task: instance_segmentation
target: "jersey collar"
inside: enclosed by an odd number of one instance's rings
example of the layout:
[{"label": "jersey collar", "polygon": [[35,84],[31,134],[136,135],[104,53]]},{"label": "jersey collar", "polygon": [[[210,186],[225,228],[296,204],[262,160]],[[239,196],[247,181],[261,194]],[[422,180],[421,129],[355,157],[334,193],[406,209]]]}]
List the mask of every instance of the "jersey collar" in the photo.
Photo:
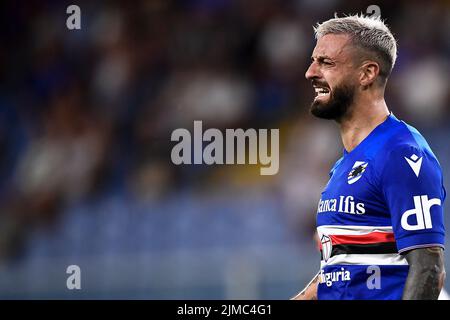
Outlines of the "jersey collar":
[{"label": "jersey collar", "polygon": [[356,153],[355,151],[356,151],[363,148],[371,142],[375,140],[384,132],[386,132],[386,130],[393,122],[398,121],[398,120],[392,112],[390,112],[387,118],[380,124],[373,129],[366,138],[363,139],[353,150],[349,152],[343,146],[343,156],[346,157],[349,155]]}]

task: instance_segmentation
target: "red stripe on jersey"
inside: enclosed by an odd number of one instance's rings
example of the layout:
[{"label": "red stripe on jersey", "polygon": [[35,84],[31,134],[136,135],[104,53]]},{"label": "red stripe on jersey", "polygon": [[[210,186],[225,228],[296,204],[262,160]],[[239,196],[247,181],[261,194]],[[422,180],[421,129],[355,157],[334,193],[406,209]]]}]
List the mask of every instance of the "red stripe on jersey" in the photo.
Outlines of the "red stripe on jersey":
[{"label": "red stripe on jersey", "polygon": [[372,232],[372,233],[361,235],[330,235],[331,240],[333,245],[338,244],[370,244],[386,242],[395,242],[394,234],[387,232]]}]

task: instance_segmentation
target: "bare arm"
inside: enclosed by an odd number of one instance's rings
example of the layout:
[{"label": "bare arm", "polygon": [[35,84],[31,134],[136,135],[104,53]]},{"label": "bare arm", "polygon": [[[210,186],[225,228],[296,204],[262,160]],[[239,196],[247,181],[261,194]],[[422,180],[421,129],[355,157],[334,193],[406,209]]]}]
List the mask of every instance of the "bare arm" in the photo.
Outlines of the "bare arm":
[{"label": "bare arm", "polygon": [[317,300],[317,288],[319,280],[319,272],[304,289],[299,293],[295,296],[290,299],[291,300]]},{"label": "bare arm", "polygon": [[445,275],[443,251],[441,247],[430,247],[411,250],[405,255],[409,265],[409,271],[403,293],[403,300],[415,300],[424,299],[428,300],[437,299],[443,286]]}]

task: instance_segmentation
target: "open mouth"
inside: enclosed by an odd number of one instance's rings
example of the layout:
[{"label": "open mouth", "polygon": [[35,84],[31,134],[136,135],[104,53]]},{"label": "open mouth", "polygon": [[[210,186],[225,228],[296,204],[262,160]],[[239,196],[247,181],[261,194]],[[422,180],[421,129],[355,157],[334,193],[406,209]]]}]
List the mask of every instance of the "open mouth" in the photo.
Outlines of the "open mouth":
[{"label": "open mouth", "polygon": [[314,86],[314,89],[316,94],[315,98],[328,96],[330,94],[330,90],[326,87],[322,87]]}]

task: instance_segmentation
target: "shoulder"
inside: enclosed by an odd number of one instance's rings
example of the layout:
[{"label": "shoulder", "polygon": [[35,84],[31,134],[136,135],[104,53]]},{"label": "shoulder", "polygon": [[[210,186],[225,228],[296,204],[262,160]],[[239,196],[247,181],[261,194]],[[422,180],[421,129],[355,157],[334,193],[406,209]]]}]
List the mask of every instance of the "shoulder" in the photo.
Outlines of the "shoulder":
[{"label": "shoulder", "polygon": [[408,168],[415,165],[419,168],[419,163],[424,166],[440,171],[440,165],[436,157],[427,141],[421,133],[417,129],[403,121],[397,120],[395,127],[390,136],[387,140],[382,150],[378,155],[378,171],[381,175],[387,169],[398,170],[403,167]]},{"label": "shoulder", "polygon": [[391,135],[387,140],[383,149],[382,155],[386,158],[394,157],[399,155],[408,156],[412,156],[415,152],[417,156],[421,155],[425,155],[429,158],[433,158],[436,159],[436,157],[427,141],[423,135],[414,127],[401,120],[396,120],[396,123]]}]

